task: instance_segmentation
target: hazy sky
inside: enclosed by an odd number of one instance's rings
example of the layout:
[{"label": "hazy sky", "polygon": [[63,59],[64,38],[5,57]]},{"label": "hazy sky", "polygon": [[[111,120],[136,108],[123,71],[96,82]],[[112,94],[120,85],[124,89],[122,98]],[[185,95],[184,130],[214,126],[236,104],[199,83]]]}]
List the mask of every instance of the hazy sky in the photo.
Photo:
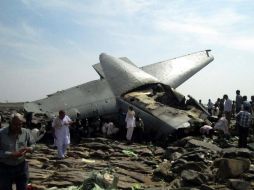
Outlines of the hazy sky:
[{"label": "hazy sky", "polygon": [[99,54],[103,52],[117,57],[126,56],[137,65],[141,66],[202,50],[211,49],[215,60],[177,89],[185,95],[190,94],[197,99],[201,99],[205,103],[209,97],[214,101],[217,97],[221,97],[225,92],[231,99],[235,99],[235,90],[240,88],[241,94],[249,96],[253,94],[254,70],[254,0],[248,0],[120,0],[6,0],[0,0],[0,101],[30,101],[46,97],[46,95],[99,78],[91,66],[99,61]]}]

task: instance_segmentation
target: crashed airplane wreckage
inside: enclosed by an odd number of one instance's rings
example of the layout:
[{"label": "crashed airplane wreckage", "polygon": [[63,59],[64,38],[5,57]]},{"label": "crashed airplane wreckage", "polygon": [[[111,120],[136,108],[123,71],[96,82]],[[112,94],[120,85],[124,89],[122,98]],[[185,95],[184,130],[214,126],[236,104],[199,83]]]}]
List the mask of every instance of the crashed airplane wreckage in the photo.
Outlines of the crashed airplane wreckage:
[{"label": "crashed airplane wreckage", "polygon": [[70,116],[75,117],[78,111],[83,118],[102,116],[102,117],[117,116],[120,109],[127,112],[128,106],[132,106],[137,114],[143,119],[145,127],[145,133],[150,135],[152,134],[154,139],[161,139],[181,129],[189,129],[198,123],[204,123],[204,119],[208,114],[205,109],[201,106],[191,97],[186,101],[184,96],[173,90],[215,59],[210,54],[210,50],[205,50],[169,60],[149,65],[139,68],[127,58],[116,58],[103,53],[100,56],[100,63],[93,65],[94,68],[100,76],[100,80],[96,80],[61,91],[55,93],[50,95],[46,98],[32,102],[25,103],[24,107],[27,112],[40,113],[44,113],[50,116],[56,115],[60,109],[64,109]]}]

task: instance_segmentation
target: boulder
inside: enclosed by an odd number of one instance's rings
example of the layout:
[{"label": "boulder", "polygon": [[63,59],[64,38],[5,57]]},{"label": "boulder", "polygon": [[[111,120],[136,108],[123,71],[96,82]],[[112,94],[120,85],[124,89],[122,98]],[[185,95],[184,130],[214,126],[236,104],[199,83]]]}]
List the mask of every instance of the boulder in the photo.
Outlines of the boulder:
[{"label": "boulder", "polygon": [[249,159],[254,158],[254,152],[249,150],[250,149],[244,148],[238,148],[232,147],[234,148],[229,148],[223,149],[222,154],[224,158],[233,158],[238,157],[249,158],[251,158]]},{"label": "boulder", "polygon": [[191,186],[198,186],[206,183],[207,179],[204,174],[198,172],[193,170],[184,170],[183,172],[182,170],[181,176],[183,180],[184,185]]},{"label": "boulder", "polygon": [[206,142],[194,139],[190,139],[187,143],[185,147],[201,147],[211,151],[217,152],[221,152],[222,150],[221,148],[215,145],[208,142]]},{"label": "boulder", "polygon": [[168,182],[171,182],[174,178],[173,174],[171,170],[171,166],[170,162],[165,162],[161,163],[158,167],[158,168],[155,169],[153,175],[154,173],[154,176],[158,177]]},{"label": "boulder", "polygon": [[216,190],[214,188],[205,184],[202,184],[200,188],[200,190]]},{"label": "boulder", "polygon": [[204,163],[200,162],[190,162],[183,164],[179,165],[175,165],[175,167],[172,167],[172,171],[176,173],[180,173],[184,170],[193,170],[199,172],[201,172],[205,170],[206,169],[206,165],[205,167]]},{"label": "boulder", "polygon": [[245,181],[240,179],[229,179],[229,186],[233,188],[235,190],[250,190],[250,182]]},{"label": "boulder", "polygon": [[224,179],[236,177],[240,176],[243,172],[248,171],[250,167],[250,161],[247,159],[234,159],[222,158],[214,161],[214,167],[216,167],[218,168],[217,175],[218,179],[224,180]]}]

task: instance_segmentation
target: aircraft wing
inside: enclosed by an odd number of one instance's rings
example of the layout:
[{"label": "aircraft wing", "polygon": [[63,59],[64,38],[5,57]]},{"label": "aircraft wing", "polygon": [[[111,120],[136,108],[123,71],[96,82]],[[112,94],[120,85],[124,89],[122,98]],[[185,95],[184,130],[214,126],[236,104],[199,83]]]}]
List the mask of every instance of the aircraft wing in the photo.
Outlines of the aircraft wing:
[{"label": "aircraft wing", "polygon": [[156,78],[130,63],[118,58],[113,57],[104,53],[103,52],[100,56],[100,64],[105,78],[115,95],[118,96],[124,93],[143,85],[153,83],[157,83],[159,82]]},{"label": "aircraft wing", "polygon": [[142,67],[143,71],[153,76],[159,80],[160,82],[168,85],[172,87],[172,88],[176,88],[191,77],[200,70],[214,60],[214,57],[208,53],[212,50],[206,50],[200,52],[189,54],[185,56],[180,57],[157,63]]}]

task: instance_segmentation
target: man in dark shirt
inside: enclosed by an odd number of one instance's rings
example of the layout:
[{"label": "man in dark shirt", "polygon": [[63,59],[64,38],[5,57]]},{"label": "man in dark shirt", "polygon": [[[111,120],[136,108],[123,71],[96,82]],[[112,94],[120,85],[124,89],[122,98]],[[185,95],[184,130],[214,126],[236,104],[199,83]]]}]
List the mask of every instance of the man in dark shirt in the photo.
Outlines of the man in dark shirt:
[{"label": "man in dark shirt", "polygon": [[244,110],[239,112],[236,116],[236,120],[238,127],[239,138],[238,145],[241,148],[246,148],[247,146],[247,138],[249,134],[249,130],[251,123],[251,115],[248,110],[249,110],[249,108],[248,106],[244,106],[243,108]]},{"label": "man in dark shirt", "polygon": [[236,114],[241,111],[241,109],[243,101],[242,96],[240,94],[240,90],[236,90],[236,101],[235,99],[236,103]]},{"label": "man in dark shirt", "polygon": [[31,153],[34,148],[34,141],[28,130],[22,127],[22,122],[24,122],[24,119],[22,115],[18,113],[12,115],[12,118],[9,126],[4,128],[0,129],[0,190],[12,190],[12,184],[15,183],[16,185],[16,190],[26,190],[27,183],[28,179],[28,165],[26,161],[25,162],[25,157],[26,153]]}]

